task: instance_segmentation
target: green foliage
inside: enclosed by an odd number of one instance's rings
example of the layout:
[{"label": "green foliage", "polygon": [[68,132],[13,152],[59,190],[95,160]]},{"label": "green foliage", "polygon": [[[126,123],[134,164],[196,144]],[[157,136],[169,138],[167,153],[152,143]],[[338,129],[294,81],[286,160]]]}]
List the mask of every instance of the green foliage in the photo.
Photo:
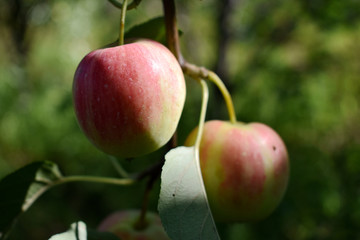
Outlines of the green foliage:
[{"label": "green foliage", "polygon": [[[225,65],[228,76],[226,83],[233,96],[238,119],[242,121],[257,121],[266,123],[278,131],[288,146],[291,165],[290,183],[284,200],[275,213],[263,222],[250,224],[237,224],[219,227],[223,239],[359,239],[360,211],[360,198],[358,187],[360,180],[360,111],[359,50],[360,26],[359,1],[318,0],[314,1],[278,0],[273,1],[255,0],[251,1],[237,1],[229,14],[228,26],[230,34],[226,51]],[[82,57],[92,50],[106,45],[117,38],[119,11],[105,1],[71,1],[67,0],[41,1],[25,1],[16,15],[16,9],[11,1],[1,1],[0,6],[0,131],[0,178],[28,163],[39,160],[52,160],[61,166],[65,172],[80,174],[115,174],[103,155],[88,142],[77,126],[72,107],[71,86],[74,72]],[[48,239],[46,228],[54,232],[64,231],[71,222],[79,218],[84,219],[89,225],[96,226],[102,217],[117,208],[126,208],[140,206],[141,191],[99,186],[78,185],[65,187],[45,195],[18,224],[13,239]],[[219,1],[189,1],[178,1],[178,22],[184,33],[182,37],[182,50],[189,61],[212,68],[217,62],[217,45],[220,38],[217,19]],[[198,114],[200,90],[188,79],[188,97],[179,129],[179,143],[197,123],[193,116]],[[127,22],[129,28],[161,14],[161,1],[143,1],[138,8],[129,12]],[[225,107],[217,97],[216,90],[211,91],[208,118],[226,118]],[[153,161],[157,161],[161,154],[155,153],[148,157],[124,164],[129,171],[141,169]],[[156,208],[158,187],[151,197],[150,208]],[[15,21],[11,16],[26,16],[25,21],[20,17]]]},{"label": "green foliage", "polygon": [[2,214],[0,221],[0,236],[6,236],[12,225],[21,212],[26,211],[33,202],[37,198],[55,181],[61,177],[61,174],[55,164],[50,162],[34,162],[8,175],[0,181],[0,193],[6,193],[0,200],[0,209]]},{"label": "green foliage", "polygon": [[130,30],[126,32],[125,36],[128,38],[140,38],[138,37],[152,39],[163,44],[166,44],[165,25],[164,18],[162,17],[157,17],[146,22],[135,26],[130,29]]}]

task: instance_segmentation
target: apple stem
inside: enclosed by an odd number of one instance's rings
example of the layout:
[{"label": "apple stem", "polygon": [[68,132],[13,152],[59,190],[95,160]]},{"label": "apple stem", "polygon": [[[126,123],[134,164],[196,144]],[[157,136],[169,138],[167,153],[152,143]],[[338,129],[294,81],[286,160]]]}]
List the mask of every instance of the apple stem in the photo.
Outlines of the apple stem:
[{"label": "apple stem", "polygon": [[[154,169],[147,183],[146,188],[144,195],[143,200],[141,211],[139,218],[134,225],[135,229],[140,230],[145,229],[147,226],[146,215],[148,208],[149,197],[155,181],[160,176],[162,168],[158,168],[160,167]],[[164,162],[162,161],[161,160],[161,165],[158,166],[162,166]]]},{"label": "apple stem", "polygon": [[189,76],[195,79],[200,78],[206,79],[214,83],[218,88],[222,94],[226,104],[229,116],[230,122],[235,123],[237,122],[235,111],[231,95],[230,94],[222,80],[219,78],[217,74],[203,67],[200,67],[185,61],[184,62],[182,66],[183,72]]},{"label": "apple stem", "polygon": [[129,0],[123,0],[123,4],[121,9],[120,20],[120,26],[119,41],[119,45],[123,45],[124,43],[125,20],[126,13],[127,7],[127,1]]},{"label": "apple stem", "polygon": [[218,77],[218,75],[211,71],[210,72],[209,70],[207,79],[213,82],[218,88],[222,94],[226,104],[229,116],[230,122],[232,123],[236,123],[237,121],[233,103],[232,98],[230,94],[222,80]]},{"label": "apple stem", "polygon": [[144,195],[143,199],[143,203],[141,209],[140,215],[137,221],[135,222],[134,227],[137,230],[142,230],[146,228],[147,226],[146,217],[146,213],[147,213],[149,197],[151,189],[149,189],[147,188]]},{"label": "apple stem", "polygon": [[[139,230],[143,229],[147,227],[146,215],[148,208],[149,197],[154,184],[156,180],[160,177],[162,169],[163,164],[164,166],[165,159],[163,159],[148,169],[141,173],[136,177],[134,179],[139,181],[143,179],[144,177],[149,176],[149,177],[144,194],[141,211],[139,218],[136,222],[135,221],[134,227]],[[168,151],[169,151],[177,146],[177,136],[176,131],[171,139],[172,140],[167,143]]]}]

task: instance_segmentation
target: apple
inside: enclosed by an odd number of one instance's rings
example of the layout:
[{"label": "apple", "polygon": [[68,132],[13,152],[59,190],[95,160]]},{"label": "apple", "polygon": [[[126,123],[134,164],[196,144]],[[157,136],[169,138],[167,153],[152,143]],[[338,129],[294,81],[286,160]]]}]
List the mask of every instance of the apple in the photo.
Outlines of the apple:
[{"label": "apple", "polygon": [[[287,186],[289,174],[289,165],[288,156],[285,144],[277,133],[269,127],[261,123],[253,123],[247,124],[238,122],[233,124],[225,121],[213,120],[205,123],[204,130],[199,149],[201,170],[210,206],[215,220],[221,222],[254,222],[265,218],[270,215],[279,204],[285,192]],[[197,128],[190,133],[185,142],[186,147],[194,144],[197,133]]]},{"label": "apple", "polygon": [[165,231],[161,223],[159,215],[155,213],[151,212],[146,212],[146,224],[143,228],[137,229],[136,225],[140,215],[140,210],[126,210],[122,211],[119,211],[112,214],[105,218],[100,224],[98,228],[99,231],[104,231],[113,233],[117,236],[122,240],[170,240]]},{"label": "apple", "polygon": [[184,105],[186,93],[185,81],[182,70],[178,62],[171,52],[160,43],[150,40],[140,39],[125,45],[95,50],[84,57],[77,68],[74,78],[73,87],[73,97],[76,116],[81,129],[92,143],[105,153],[118,157],[137,157],[154,151],[163,146],[173,135],[177,127]]}]

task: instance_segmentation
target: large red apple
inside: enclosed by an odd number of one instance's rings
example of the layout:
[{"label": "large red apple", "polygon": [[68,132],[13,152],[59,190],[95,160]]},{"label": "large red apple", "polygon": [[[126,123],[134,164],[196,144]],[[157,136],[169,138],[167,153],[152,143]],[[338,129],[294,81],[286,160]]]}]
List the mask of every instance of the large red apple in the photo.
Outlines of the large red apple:
[{"label": "large red apple", "polygon": [[[203,179],[209,201],[215,220],[223,222],[244,222],[260,220],[266,217],[273,212],[280,202],[286,189],[289,175],[289,166],[287,150],[280,136],[272,128],[260,123],[252,123],[248,124],[240,123],[233,124],[229,122],[214,120],[205,123],[204,130],[200,146],[200,162]],[[184,145],[190,146],[193,145],[197,134],[197,128],[188,137]]]},{"label": "large red apple", "polygon": [[173,54],[164,46],[157,42],[149,40],[139,40],[132,43],[115,47],[96,50],[88,54],[80,63],[75,74],[73,86],[73,96],[76,115],[81,128],[90,141],[101,150],[108,154],[120,157],[136,157],[154,151],[164,145],[171,137],[175,131],[183,109],[186,92],[184,77],[180,66]]},{"label": "large red apple", "polygon": [[147,212],[146,217],[146,225],[142,229],[137,229],[136,224],[139,218],[140,214],[140,210],[128,210],[124,211],[119,211],[114,213],[110,215],[102,221],[98,228],[99,231],[105,231],[113,233],[117,236],[122,240],[170,240],[165,231],[161,223],[160,217],[155,213],[151,212]]}]

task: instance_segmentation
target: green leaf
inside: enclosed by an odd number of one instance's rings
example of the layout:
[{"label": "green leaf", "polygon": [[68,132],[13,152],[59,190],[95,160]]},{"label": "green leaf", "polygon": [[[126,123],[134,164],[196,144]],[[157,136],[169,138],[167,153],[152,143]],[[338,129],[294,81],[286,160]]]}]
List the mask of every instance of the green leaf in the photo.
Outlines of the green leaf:
[{"label": "green leaf", "polygon": [[98,231],[87,228],[85,223],[80,221],[79,222],[73,223],[68,231],[53,236],[48,240],[118,240],[120,239],[113,234],[108,232],[98,232]]},{"label": "green leaf", "polygon": [[62,176],[56,164],[48,161],[44,161],[42,162],[35,162],[25,166],[10,174],[0,180],[0,191],[1,195],[0,202],[0,211],[1,215],[0,220],[0,238],[5,238],[5,235],[11,227],[13,223],[20,214],[28,209],[35,200],[52,185],[53,182],[62,177]]},{"label": "green leaf", "polygon": [[171,239],[176,240],[189,240],[194,239],[213,240],[220,239],[211,213],[202,179],[201,172],[198,163],[199,154],[194,147],[178,147],[165,154],[166,161],[164,165],[161,177],[161,189],[158,209],[165,229]]},{"label": "green leaf", "polygon": [[[163,43],[161,44],[166,45],[166,33],[164,17],[160,16],[149,20],[143,23],[134,26],[128,30],[125,34],[125,42],[131,42],[132,39],[138,39],[140,38],[151,39],[158,42]],[[119,39],[117,39],[117,40],[103,47],[113,47],[118,46]],[[182,35],[182,31],[178,30],[180,36]]]},{"label": "green leaf", "polygon": [[125,33],[125,37],[126,39],[133,38],[144,38],[151,39],[164,44],[166,43],[165,26],[164,17],[157,17],[148,21],[135,26],[130,29]]}]

